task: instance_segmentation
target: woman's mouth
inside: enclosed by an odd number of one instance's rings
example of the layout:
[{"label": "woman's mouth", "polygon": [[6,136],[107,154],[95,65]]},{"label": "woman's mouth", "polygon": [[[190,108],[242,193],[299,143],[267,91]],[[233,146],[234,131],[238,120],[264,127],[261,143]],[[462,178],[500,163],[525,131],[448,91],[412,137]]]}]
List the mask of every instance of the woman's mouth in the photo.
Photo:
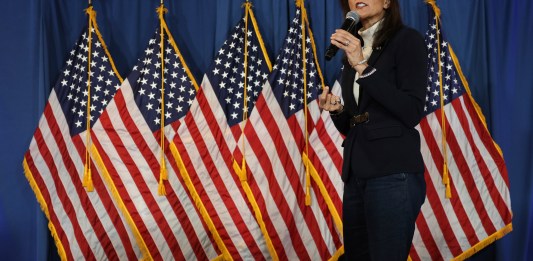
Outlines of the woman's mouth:
[{"label": "woman's mouth", "polygon": [[365,3],[359,2],[357,3],[356,4],[357,9],[358,8],[362,8],[368,5]]}]

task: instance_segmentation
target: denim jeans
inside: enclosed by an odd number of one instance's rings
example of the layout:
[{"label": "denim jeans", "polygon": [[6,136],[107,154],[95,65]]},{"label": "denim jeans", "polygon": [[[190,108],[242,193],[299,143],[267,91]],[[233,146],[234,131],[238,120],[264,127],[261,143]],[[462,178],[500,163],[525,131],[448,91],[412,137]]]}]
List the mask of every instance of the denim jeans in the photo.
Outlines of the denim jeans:
[{"label": "denim jeans", "polygon": [[399,173],[376,178],[364,179],[352,177],[345,183],[343,201],[343,209],[344,243],[345,253],[341,260],[406,261],[409,253],[415,228],[415,222],[425,198],[426,186],[423,173]]}]

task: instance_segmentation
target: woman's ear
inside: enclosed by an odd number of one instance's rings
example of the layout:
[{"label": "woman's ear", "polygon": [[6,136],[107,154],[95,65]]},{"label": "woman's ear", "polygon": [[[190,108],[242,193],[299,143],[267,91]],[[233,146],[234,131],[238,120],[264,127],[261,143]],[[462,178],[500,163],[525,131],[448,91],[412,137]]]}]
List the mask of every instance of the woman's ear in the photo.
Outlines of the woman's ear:
[{"label": "woman's ear", "polygon": [[385,9],[389,8],[390,4],[390,0],[385,0],[384,5],[383,9],[384,8]]}]

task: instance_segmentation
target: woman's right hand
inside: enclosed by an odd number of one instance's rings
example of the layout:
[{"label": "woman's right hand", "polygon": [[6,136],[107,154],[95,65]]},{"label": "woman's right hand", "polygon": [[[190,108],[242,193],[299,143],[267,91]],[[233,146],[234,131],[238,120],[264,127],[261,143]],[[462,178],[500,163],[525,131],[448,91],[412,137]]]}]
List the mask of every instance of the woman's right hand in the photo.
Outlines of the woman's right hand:
[{"label": "woman's right hand", "polygon": [[363,55],[361,41],[356,37],[352,34],[342,29],[337,29],[331,36],[330,42],[341,49],[345,51],[347,60],[352,68],[353,68],[361,75],[368,65]]},{"label": "woman's right hand", "polygon": [[334,95],[329,92],[329,87],[325,86],[323,89],[322,93],[319,97],[319,107],[327,111],[334,112],[340,111],[343,107],[341,103],[341,98],[338,96]]}]

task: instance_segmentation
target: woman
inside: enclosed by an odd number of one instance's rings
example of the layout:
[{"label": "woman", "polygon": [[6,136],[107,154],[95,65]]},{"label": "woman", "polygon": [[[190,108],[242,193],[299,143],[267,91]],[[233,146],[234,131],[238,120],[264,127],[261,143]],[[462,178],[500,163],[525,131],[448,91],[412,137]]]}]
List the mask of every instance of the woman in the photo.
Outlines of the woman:
[{"label": "woman", "polygon": [[345,260],[407,260],[415,228],[415,222],[425,198],[424,166],[420,150],[420,136],[415,127],[419,122],[423,114],[427,71],[427,56],[424,41],[418,32],[403,25],[401,19],[398,0],[340,0],[345,13],[351,10],[359,13],[360,21],[353,33],[338,29],[331,35],[331,43],[345,51],[344,69],[341,82],[342,98],[329,93],[329,87],[325,88],[319,100],[321,108],[330,112],[336,128],[345,135],[342,176],[344,183],[343,210]]}]

